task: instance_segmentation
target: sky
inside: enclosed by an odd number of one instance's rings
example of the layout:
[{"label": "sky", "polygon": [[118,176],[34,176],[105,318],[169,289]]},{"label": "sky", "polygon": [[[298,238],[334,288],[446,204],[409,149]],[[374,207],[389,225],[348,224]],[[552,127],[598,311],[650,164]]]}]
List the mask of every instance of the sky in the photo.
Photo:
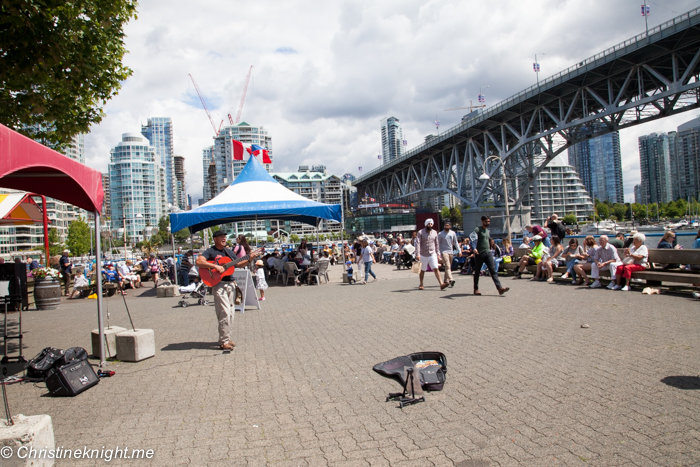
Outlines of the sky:
[{"label": "sky", "polygon": [[[137,17],[126,26],[126,63],[134,72],[104,109],[106,116],[85,138],[87,165],[106,173],[111,149],[120,142],[122,133],[138,132],[149,117],[172,117],[175,154],[186,157],[186,185],[195,205],[202,193],[202,148],[211,145],[215,132],[201,104],[188,74],[192,74],[205,98],[217,128],[231,114],[235,121],[247,72],[254,66],[240,121],[265,127],[271,135],[275,172],[296,171],[299,165],[326,165],[331,174],[359,173],[358,166],[365,172],[378,166],[381,149],[380,120],[391,115],[400,120],[409,149],[422,143],[426,135],[435,133],[435,117],[441,122],[440,132],[458,124],[465,111],[443,111],[450,108],[476,104],[480,89],[490,107],[537,82],[531,66],[537,53],[541,80],[644,31],[645,22],[640,13],[642,0],[552,0],[512,1],[384,0],[257,2],[212,0],[195,3],[183,0],[141,0]],[[634,185],[640,182],[637,137],[654,132],[671,131],[700,113],[691,111],[624,130],[620,134],[626,202],[631,199]],[[649,28],[700,6],[699,0],[646,0],[651,9]]]}]

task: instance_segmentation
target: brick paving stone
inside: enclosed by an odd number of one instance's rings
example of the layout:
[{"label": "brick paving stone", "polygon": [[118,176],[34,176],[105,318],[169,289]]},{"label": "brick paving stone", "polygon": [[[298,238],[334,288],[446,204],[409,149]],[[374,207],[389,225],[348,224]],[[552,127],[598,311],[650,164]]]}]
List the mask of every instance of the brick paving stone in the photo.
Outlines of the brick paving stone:
[{"label": "brick paving stone", "polygon": [[[213,306],[176,307],[177,299],[156,299],[148,287],[128,294],[127,300],[137,327],[155,329],[157,356],[139,363],[108,362],[115,375],[75,398],[57,399],[46,397],[43,385],[21,384],[6,386],[13,413],[52,415],[57,446],[151,448],[157,452],[152,465],[451,465],[474,458],[495,465],[700,465],[700,391],[684,390],[663,383],[664,378],[700,375],[700,323],[696,302],[683,294],[646,297],[637,291],[627,293],[507,280],[512,290],[502,298],[488,287],[483,297],[470,296],[472,277],[459,275],[455,288],[442,292],[432,285],[418,292],[416,275],[377,264],[378,282],[364,286],[341,285],[339,268],[331,268],[332,283],[316,287],[271,286],[262,309],[236,313],[233,328],[236,350],[225,355],[216,348],[216,324]],[[398,384],[372,372],[372,365],[396,356],[423,350],[444,351],[449,362],[445,390],[426,395],[427,402],[399,409],[396,402],[385,402],[386,393],[399,391]],[[46,346],[90,348],[90,331],[96,327],[94,300],[63,301],[60,310],[24,313],[25,353],[30,358]],[[112,325],[129,325],[120,296],[104,299]],[[56,465],[103,465],[94,460],[62,461]]]}]

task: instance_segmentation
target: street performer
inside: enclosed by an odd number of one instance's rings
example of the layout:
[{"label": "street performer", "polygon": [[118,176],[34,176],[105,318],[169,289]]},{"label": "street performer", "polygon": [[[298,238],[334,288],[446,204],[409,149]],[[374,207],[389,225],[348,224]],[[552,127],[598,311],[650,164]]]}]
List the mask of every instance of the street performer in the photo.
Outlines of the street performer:
[{"label": "street performer", "polygon": [[[235,283],[232,276],[221,277],[221,281],[213,287],[215,310],[219,324],[219,345],[222,350],[231,350],[236,346],[231,340],[231,326],[233,321],[234,315]],[[197,258],[196,265],[201,269],[214,269],[223,274],[225,270],[221,265],[208,262],[214,261],[223,256],[233,260],[237,257],[230,249],[226,247],[226,233],[220,230],[213,233],[214,246],[207,249]],[[257,252],[252,252],[249,260],[242,261],[236,265],[239,267],[244,266],[255,259]]]}]

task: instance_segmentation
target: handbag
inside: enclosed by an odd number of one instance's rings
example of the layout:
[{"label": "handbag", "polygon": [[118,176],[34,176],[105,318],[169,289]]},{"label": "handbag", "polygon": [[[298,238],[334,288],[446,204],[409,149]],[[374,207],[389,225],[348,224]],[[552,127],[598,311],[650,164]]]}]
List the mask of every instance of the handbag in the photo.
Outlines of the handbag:
[{"label": "handbag", "polygon": [[513,262],[512,261],[512,257],[507,255],[508,256],[503,256],[503,261],[501,261],[505,264]]},{"label": "handbag", "polygon": [[629,265],[634,264],[634,258],[630,256],[626,257],[625,257],[622,262],[625,265]]},{"label": "handbag", "polygon": [[416,274],[420,273],[421,265],[419,262],[414,262],[412,265],[411,271]]}]

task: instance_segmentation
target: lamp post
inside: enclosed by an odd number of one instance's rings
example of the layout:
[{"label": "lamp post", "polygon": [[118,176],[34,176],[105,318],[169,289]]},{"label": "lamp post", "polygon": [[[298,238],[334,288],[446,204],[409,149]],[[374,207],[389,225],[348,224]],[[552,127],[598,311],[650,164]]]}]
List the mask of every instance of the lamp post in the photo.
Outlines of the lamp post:
[{"label": "lamp post", "polygon": [[491,159],[492,159],[500,163],[503,171],[503,178],[502,176],[504,194],[505,204],[506,225],[507,237],[508,240],[511,241],[511,233],[510,218],[509,201],[507,185],[505,167],[502,160],[499,156],[495,155],[491,155],[485,159],[484,164],[484,173],[479,176],[479,180],[487,181],[491,178],[486,172],[485,163]]}]

